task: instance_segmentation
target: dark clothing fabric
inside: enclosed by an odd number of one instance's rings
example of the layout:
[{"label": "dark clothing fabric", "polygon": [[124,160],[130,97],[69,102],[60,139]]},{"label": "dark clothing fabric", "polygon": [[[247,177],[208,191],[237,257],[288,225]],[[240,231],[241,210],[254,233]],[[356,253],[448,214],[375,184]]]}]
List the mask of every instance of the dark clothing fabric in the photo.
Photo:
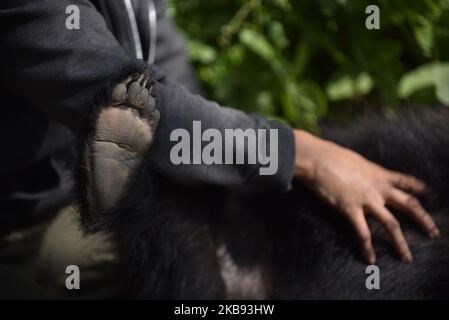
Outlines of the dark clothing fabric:
[{"label": "dark clothing fabric", "polygon": [[[71,162],[65,155],[76,137],[81,135],[97,94],[121,77],[124,70],[137,72],[149,67],[158,79],[154,88],[157,106],[161,113],[161,119],[151,152],[154,166],[161,174],[181,184],[209,183],[228,186],[247,185],[255,184],[280,190],[287,190],[293,177],[294,143],[291,129],[281,124],[218,105],[193,94],[200,92],[186,58],[184,41],[169,18],[165,14],[163,0],[155,0],[157,16],[157,41],[155,65],[149,65],[135,56],[136,47],[132,40],[134,35],[124,1],[50,0],[1,0],[0,5],[0,95],[1,99],[0,134],[2,138],[2,155],[0,159],[0,177],[2,184],[0,191],[0,227],[22,221],[31,221],[33,216],[45,212],[64,201],[68,193],[66,164]],[[270,176],[255,175],[258,165],[216,165],[174,166],[169,159],[170,133],[173,128],[185,128],[191,132],[192,120],[201,120],[204,128],[255,128],[279,128],[279,168],[277,174]],[[146,12],[148,5],[145,0],[132,0],[145,59],[148,55],[149,47],[148,36],[150,26]],[[66,7],[76,4],[80,9],[80,30],[70,30],[66,28]],[[7,213],[15,215],[5,217]],[[49,179],[53,174],[54,180]]]},{"label": "dark clothing fabric", "polygon": [[[155,85],[156,100],[160,108],[161,118],[156,136],[151,151],[152,155],[150,159],[157,170],[168,178],[187,185],[210,184],[236,187],[247,185],[251,188],[266,188],[274,190],[287,191],[290,187],[293,176],[294,152],[294,143],[291,129],[275,121],[269,121],[257,115],[249,115],[237,110],[220,106],[216,103],[207,101],[198,95],[192,95],[184,88],[172,83],[166,79],[162,78]],[[174,165],[170,159],[170,150],[176,142],[169,142],[170,133],[177,128],[186,128],[192,138],[192,122],[200,119],[202,131],[211,128],[218,129],[224,137],[224,130],[238,128],[244,130],[253,128],[260,129],[278,129],[279,153],[279,166],[276,174],[263,176],[259,175],[260,164],[250,164],[238,165],[232,164],[210,165],[196,165],[188,164]],[[246,155],[248,150],[244,150]]]}]

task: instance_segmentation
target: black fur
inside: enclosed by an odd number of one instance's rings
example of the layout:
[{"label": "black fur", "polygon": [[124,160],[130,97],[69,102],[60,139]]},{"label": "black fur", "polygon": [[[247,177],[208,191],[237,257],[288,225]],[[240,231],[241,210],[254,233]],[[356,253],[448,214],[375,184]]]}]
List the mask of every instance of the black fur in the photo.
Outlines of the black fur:
[{"label": "black fur", "polygon": [[[361,259],[354,234],[344,219],[297,182],[288,194],[265,193],[253,194],[244,190],[227,190],[220,188],[188,189],[174,185],[162,179],[144,165],[136,171],[128,194],[117,208],[97,225],[97,229],[112,229],[122,249],[123,263],[124,294],[128,297],[153,298],[226,298],[226,290],[216,253],[218,246],[225,244],[234,262],[239,266],[263,270],[263,281],[267,294],[263,297],[281,299],[302,299],[329,298],[344,299],[449,298],[449,199],[448,194],[449,172],[449,114],[444,110],[429,110],[418,114],[411,113],[390,121],[374,116],[367,117],[344,129],[324,129],[324,136],[356,151],[388,168],[414,175],[427,183],[431,190],[422,200],[439,225],[443,237],[433,240],[427,239],[416,226],[399,214],[400,221],[414,256],[413,264],[405,264],[396,257],[385,236],[374,223],[374,242],[381,274],[381,290],[369,290],[365,288],[365,265]],[[82,214],[89,214],[84,204]]]}]

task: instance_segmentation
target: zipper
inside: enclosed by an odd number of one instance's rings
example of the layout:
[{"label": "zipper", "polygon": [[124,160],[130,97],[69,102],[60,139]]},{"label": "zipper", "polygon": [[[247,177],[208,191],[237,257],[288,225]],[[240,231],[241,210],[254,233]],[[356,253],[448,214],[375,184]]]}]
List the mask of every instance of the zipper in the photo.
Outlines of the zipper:
[{"label": "zipper", "polygon": [[[148,63],[154,64],[156,54],[157,34],[157,14],[154,2],[154,0],[149,0],[148,5],[148,15],[150,30],[149,48],[148,57]],[[132,4],[131,0],[123,0],[127,11],[133,37],[134,44],[135,50],[135,54],[138,59],[143,59],[143,53],[142,44],[139,33],[137,23],[135,12]]]},{"label": "zipper", "polygon": [[149,46],[148,59],[148,63],[153,64],[154,64],[156,52],[157,36],[157,14],[154,2],[154,0],[149,0],[149,4],[148,2],[149,8],[148,13],[150,28],[150,39]]},{"label": "zipper", "polygon": [[139,34],[136,17],[135,13],[131,0],[123,0],[125,6],[127,11],[133,37],[136,58],[141,59],[143,59],[143,53],[141,41]]}]

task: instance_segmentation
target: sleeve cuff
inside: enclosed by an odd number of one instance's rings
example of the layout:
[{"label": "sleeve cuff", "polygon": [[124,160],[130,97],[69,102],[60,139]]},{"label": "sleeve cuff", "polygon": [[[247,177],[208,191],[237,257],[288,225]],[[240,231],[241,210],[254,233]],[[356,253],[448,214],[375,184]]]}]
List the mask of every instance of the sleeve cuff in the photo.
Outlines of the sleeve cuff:
[{"label": "sleeve cuff", "polygon": [[273,175],[263,175],[257,174],[247,183],[258,185],[263,188],[274,189],[285,193],[291,189],[295,170],[295,141],[292,128],[277,121],[267,121],[271,129],[278,129],[278,171]]}]

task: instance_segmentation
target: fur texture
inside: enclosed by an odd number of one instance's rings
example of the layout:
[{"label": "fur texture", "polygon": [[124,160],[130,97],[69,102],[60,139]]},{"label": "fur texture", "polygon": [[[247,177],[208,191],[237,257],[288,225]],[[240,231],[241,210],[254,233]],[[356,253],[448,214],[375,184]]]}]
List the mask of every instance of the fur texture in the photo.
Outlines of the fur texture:
[{"label": "fur texture", "polygon": [[[365,286],[365,265],[361,259],[354,233],[347,222],[299,183],[295,183],[293,189],[286,194],[262,193],[255,194],[243,189],[233,190],[212,187],[200,188],[183,188],[162,179],[144,163],[135,171],[127,194],[116,208],[103,219],[95,221],[95,229],[111,229],[122,249],[123,264],[124,296],[155,299],[273,298],[278,299],[409,299],[449,298],[449,199],[448,194],[449,172],[449,114],[444,110],[428,110],[419,114],[408,113],[393,121],[375,116],[367,116],[349,127],[324,129],[324,137],[359,152],[369,159],[391,169],[414,175],[427,183],[431,191],[421,200],[436,220],[442,235],[439,239],[429,240],[403,215],[397,214],[414,256],[413,264],[405,264],[396,257],[384,233],[375,223],[371,223],[380,274],[381,290],[367,290]],[[88,230],[92,227],[87,204],[89,173],[82,170],[80,184],[83,220]],[[89,144],[88,140],[82,147],[81,153],[85,155]]]}]

